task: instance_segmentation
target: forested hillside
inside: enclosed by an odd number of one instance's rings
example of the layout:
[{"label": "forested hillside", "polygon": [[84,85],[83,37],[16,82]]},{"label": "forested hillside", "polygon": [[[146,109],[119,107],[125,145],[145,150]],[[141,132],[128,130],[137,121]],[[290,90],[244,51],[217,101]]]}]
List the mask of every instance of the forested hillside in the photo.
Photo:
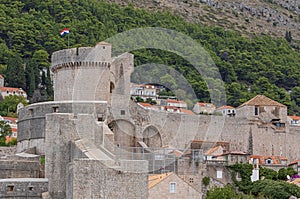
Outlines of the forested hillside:
[{"label": "forested hillside", "polygon": [[[183,18],[173,15],[168,12],[162,12],[150,13],[141,9],[135,9],[131,6],[121,7],[117,5],[95,0],[77,0],[69,1],[47,0],[43,1],[31,0],[18,1],[14,0],[0,0],[0,72],[5,75],[7,86],[20,87],[26,90],[33,101],[41,101],[50,99],[53,94],[49,73],[50,57],[51,53],[57,50],[67,48],[67,38],[59,36],[59,31],[66,27],[70,28],[70,47],[87,46],[92,46],[99,42],[120,32],[139,27],[162,27],[176,30],[188,35],[199,42],[209,52],[220,71],[223,79],[226,84],[228,105],[237,106],[257,94],[263,94],[289,106],[289,114],[300,113],[300,51],[291,48],[287,40],[283,38],[274,39],[268,36],[262,36],[258,35],[251,38],[245,37],[236,32],[217,27],[211,27],[198,24],[187,23]],[[207,87],[201,78],[192,71],[188,63],[181,58],[171,53],[152,49],[143,49],[145,50],[134,51],[136,64],[150,63],[154,62],[171,66],[180,71],[185,71],[184,75],[193,87],[200,101],[210,101]]]}]

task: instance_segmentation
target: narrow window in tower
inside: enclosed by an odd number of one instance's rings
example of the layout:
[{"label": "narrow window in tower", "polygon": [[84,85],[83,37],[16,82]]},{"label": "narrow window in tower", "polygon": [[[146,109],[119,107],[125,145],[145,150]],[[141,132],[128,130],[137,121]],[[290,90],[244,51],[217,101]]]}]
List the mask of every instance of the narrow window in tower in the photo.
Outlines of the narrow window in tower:
[{"label": "narrow window in tower", "polygon": [[255,115],[258,115],[259,114],[259,110],[257,106],[256,105],[254,111]]}]

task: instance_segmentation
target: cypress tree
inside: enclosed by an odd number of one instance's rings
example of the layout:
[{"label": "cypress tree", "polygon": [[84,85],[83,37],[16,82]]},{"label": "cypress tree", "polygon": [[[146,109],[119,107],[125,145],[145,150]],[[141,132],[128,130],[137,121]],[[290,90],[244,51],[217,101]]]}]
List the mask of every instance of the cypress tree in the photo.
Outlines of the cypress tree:
[{"label": "cypress tree", "polygon": [[24,66],[23,62],[21,58],[18,54],[16,54],[9,58],[7,65],[7,70],[5,74],[5,79],[7,86],[19,88],[21,88],[25,90],[26,86],[26,81],[25,77]]}]

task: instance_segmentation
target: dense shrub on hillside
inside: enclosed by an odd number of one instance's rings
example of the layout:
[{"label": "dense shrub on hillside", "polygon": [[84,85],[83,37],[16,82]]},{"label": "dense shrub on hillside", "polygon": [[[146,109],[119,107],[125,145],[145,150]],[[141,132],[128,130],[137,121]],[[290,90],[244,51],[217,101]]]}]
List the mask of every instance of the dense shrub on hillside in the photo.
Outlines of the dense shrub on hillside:
[{"label": "dense shrub on hillside", "polygon": [[[229,105],[237,106],[257,94],[263,94],[288,106],[290,114],[295,113],[300,113],[300,97],[298,99],[300,82],[300,53],[295,49],[291,48],[285,38],[272,38],[268,36],[255,35],[251,38],[247,38],[233,31],[226,31],[219,27],[210,27],[199,24],[186,23],[182,18],[166,12],[151,13],[141,9],[135,9],[131,6],[122,7],[97,0],[84,0],[62,1],[51,0],[39,1],[17,0],[0,0],[0,23],[0,66],[7,66],[7,85],[25,88],[31,98],[35,101],[49,100],[53,94],[49,70],[49,59],[52,52],[66,48],[68,44],[66,37],[62,37],[58,34],[60,30],[66,27],[70,28],[70,47],[91,46],[120,32],[140,27],[162,27],[176,30],[188,35],[204,47],[210,54],[221,74],[227,90],[227,100]],[[144,49],[133,52],[135,56],[135,64],[158,63],[173,67],[185,77],[193,88],[200,101],[209,101],[210,97],[206,83],[185,59],[173,53],[152,49]],[[17,81],[11,81],[15,74],[21,74],[17,77]],[[287,91],[292,91],[290,96]],[[130,38],[134,40],[139,38]]]}]

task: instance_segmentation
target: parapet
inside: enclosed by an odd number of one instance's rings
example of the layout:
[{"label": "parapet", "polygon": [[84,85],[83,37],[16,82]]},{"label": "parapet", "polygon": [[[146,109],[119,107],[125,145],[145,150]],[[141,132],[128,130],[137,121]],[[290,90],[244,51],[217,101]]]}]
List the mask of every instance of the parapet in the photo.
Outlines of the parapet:
[{"label": "parapet", "polygon": [[100,42],[94,47],[83,47],[67,49],[62,50],[54,52],[52,55],[51,62],[51,68],[52,72],[54,72],[59,69],[66,67],[85,66],[106,66],[110,67],[111,61],[112,61],[111,52],[111,48],[112,48],[111,44],[106,43],[104,42]]}]

